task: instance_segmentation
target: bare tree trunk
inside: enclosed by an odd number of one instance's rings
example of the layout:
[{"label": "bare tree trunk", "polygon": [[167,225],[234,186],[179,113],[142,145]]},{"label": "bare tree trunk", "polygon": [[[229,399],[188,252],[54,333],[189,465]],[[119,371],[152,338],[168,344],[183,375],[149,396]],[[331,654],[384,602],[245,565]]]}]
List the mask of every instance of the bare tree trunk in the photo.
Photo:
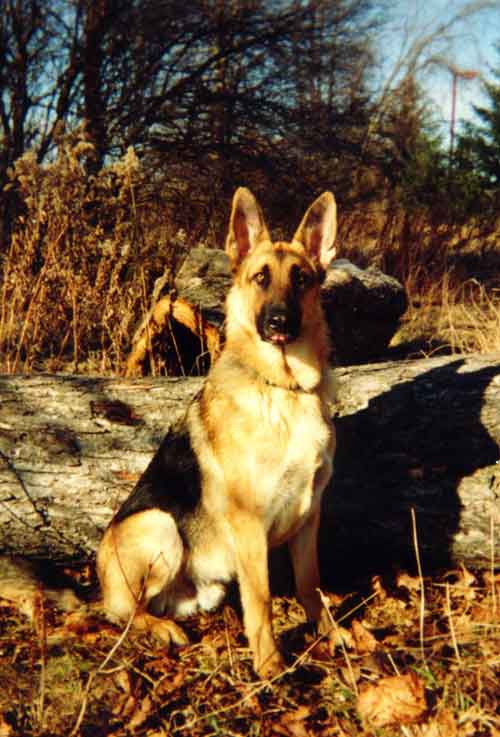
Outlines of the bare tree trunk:
[{"label": "bare tree trunk", "polygon": [[[333,482],[325,500],[320,549],[325,582],[338,582],[354,571],[367,574],[414,562],[416,541],[424,566],[449,565],[458,560],[471,565],[489,566],[494,558],[500,524],[500,354],[485,356],[451,357],[335,369],[339,387],[336,415],[338,445]],[[200,386],[202,379],[119,379],[42,375],[0,377],[0,546],[5,551],[34,556],[58,558],[86,557],[92,554],[106,524],[138,479],[168,428],[179,418]]]},{"label": "bare tree trunk", "polygon": [[101,169],[107,149],[107,132],[104,118],[106,105],[102,97],[101,85],[102,79],[102,68],[104,60],[104,52],[102,48],[102,39],[108,25],[109,8],[107,0],[92,0],[86,4],[85,19],[85,42],[83,52],[84,109],[88,134],[95,148],[95,156],[91,164],[92,173],[95,174]]}]

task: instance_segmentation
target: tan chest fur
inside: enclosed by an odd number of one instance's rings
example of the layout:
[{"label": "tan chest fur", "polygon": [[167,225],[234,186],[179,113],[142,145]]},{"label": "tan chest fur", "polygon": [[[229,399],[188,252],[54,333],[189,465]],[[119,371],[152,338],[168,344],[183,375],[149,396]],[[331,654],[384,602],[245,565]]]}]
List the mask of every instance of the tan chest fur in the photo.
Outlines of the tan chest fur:
[{"label": "tan chest fur", "polygon": [[209,418],[204,416],[203,425],[211,442],[201,444],[204,448],[201,466],[205,469],[204,500],[208,509],[216,509],[224,514],[232,504],[256,513],[264,522],[271,544],[278,544],[291,535],[319,502],[324,485],[330,474],[334,445],[334,434],[325,403],[319,394],[284,389],[261,382],[238,384],[211,395]]},{"label": "tan chest fur", "polygon": [[269,388],[267,401],[261,401],[257,411],[260,417],[256,419],[256,432],[258,436],[254,452],[249,452],[245,471],[254,477],[255,489],[252,498],[266,523],[271,545],[279,544],[292,534],[320,501],[324,485],[323,479],[329,476],[331,469],[333,427],[326,416],[319,397],[305,392],[293,392],[278,388]]}]

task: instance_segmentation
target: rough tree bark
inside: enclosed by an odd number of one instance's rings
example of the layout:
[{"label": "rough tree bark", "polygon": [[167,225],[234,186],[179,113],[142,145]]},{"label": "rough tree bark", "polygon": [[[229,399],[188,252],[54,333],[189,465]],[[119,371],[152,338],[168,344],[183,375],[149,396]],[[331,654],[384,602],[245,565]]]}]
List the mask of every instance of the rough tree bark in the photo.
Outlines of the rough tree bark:
[{"label": "rough tree bark", "polygon": [[[485,356],[449,357],[335,369],[339,387],[336,414],[338,445],[334,477],[326,497],[320,542],[320,553],[325,581],[338,582],[354,572],[369,574],[395,566],[410,566],[414,562],[416,536],[424,566],[450,565],[460,560],[469,565],[489,566],[497,553],[500,524],[500,354]],[[139,477],[168,427],[182,414],[203,380],[199,379],[120,379],[38,375],[0,377],[0,549],[19,554],[60,559],[91,556],[107,522]]]}]

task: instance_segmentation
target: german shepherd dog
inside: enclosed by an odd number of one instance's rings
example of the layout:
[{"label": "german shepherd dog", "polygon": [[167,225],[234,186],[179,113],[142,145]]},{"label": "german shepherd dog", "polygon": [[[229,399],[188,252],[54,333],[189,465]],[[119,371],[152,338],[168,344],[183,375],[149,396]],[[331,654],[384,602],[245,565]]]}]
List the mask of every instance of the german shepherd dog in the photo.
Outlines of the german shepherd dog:
[{"label": "german shepherd dog", "polygon": [[245,630],[253,655],[254,670],[263,678],[277,674],[284,666],[272,632],[267,548],[287,541],[293,564],[297,595],[309,620],[317,622],[321,633],[329,629],[328,615],[321,605],[317,547],[321,495],[332,473],[335,438],[329,410],[332,394],[328,334],[320,302],[320,286],[324,272],[335,253],[336,207],[333,195],[326,191],[309,207],[291,242],[272,242],[257,201],[247,188],[239,188],[234,195],[226,246],[233,272],[233,284],[226,301],[226,344],[219,358],[213,365],[199,395],[192,402],[180,427],[170,430],[137,485],[105,531],[98,551],[97,566],[106,612],[112,620],[132,621],[133,626],[151,631],[164,640],[183,643],[188,640],[173,619],[216,607],[223,598],[226,584],[236,576],[240,590]]}]

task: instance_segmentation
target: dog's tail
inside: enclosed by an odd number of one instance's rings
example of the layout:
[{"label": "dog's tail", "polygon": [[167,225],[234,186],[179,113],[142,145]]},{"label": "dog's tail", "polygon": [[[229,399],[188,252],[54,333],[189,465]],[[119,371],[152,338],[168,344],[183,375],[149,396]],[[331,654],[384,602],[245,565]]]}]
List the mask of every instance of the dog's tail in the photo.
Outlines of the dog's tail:
[{"label": "dog's tail", "polygon": [[77,594],[73,587],[53,585],[45,583],[40,571],[40,565],[33,561],[17,557],[0,555],[0,597],[13,605],[32,622],[35,621],[39,607],[40,597],[44,598],[57,608],[63,611],[72,611],[78,609],[85,604],[81,596]]}]

